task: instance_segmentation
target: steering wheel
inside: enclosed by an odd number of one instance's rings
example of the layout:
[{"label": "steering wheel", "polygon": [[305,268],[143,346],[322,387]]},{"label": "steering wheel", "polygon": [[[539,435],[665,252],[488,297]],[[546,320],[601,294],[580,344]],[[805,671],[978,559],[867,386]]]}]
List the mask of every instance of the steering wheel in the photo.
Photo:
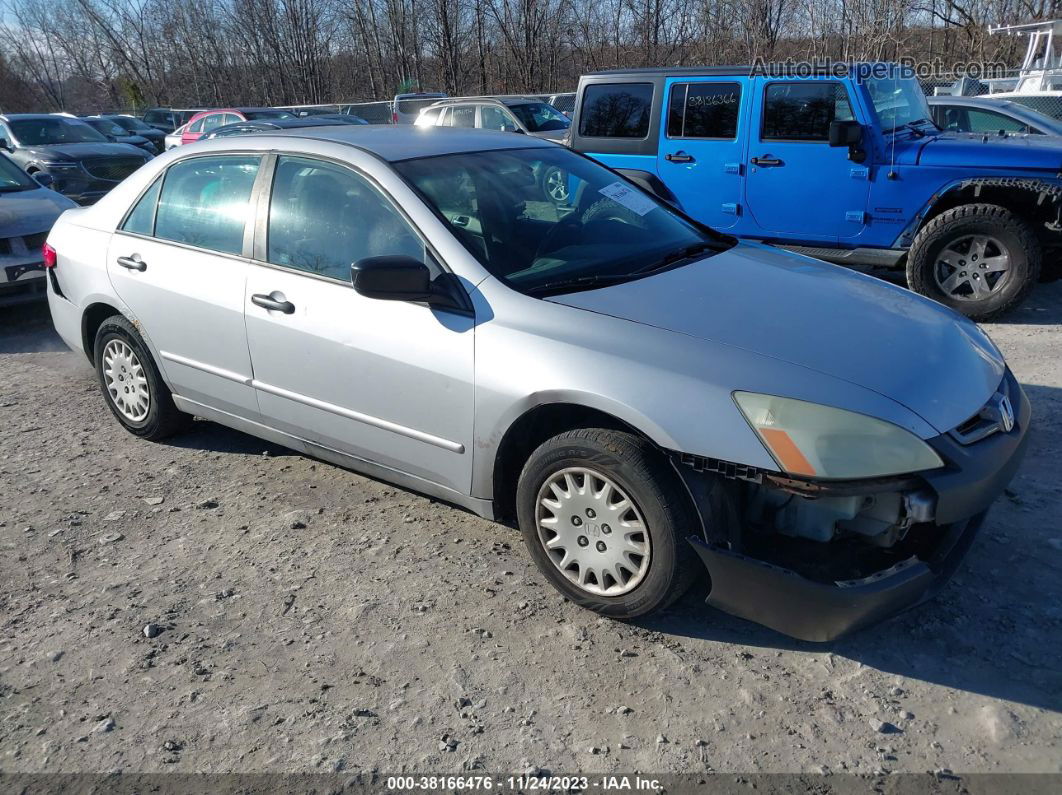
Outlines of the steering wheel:
[{"label": "steering wheel", "polygon": [[582,230],[582,221],[572,212],[556,223],[550,231],[545,235],[535,251],[534,260],[561,247],[560,243],[565,235],[577,229]]}]

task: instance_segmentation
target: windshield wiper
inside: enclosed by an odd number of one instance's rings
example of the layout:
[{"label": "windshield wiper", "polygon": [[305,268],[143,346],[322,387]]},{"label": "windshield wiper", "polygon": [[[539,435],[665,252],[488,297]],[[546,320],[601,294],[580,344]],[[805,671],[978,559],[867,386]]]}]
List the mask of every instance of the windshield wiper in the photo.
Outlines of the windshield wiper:
[{"label": "windshield wiper", "polygon": [[643,268],[633,271],[632,274],[645,275],[662,271],[693,258],[697,254],[709,250],[715,250],[718,246],[705,242],[700,242],[671,252]]}]

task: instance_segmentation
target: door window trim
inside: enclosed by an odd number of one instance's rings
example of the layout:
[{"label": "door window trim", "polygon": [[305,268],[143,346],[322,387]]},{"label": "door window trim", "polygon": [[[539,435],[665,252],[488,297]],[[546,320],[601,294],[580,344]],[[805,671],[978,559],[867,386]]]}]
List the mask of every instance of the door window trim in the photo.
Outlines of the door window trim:
[{"label": "door window trim", "polygon": [[247,226],[253,232],[248,261],[252,264],[327,282],[354,290],[351,278],[341,279],[268,261],[268,233],[269,211],[273,190],[276,165],[280,157],[291,157],[325,163],[346,170],[363,179],[389,204],[423,244],[427,253],[442,273],[454,274],[420,228],[386,189],[371,175],[358,166],[339,159],[323,155],[285,150],[272,150],[264,154],[263,163],[260,168],[261,186],[257,182],[252,195],[255,216],[254,223]]},{"label": "door window trim", "polygon": [[849,106],[853,119],[857,121],[856,108],[845,84],[842,80],[832,79],[825,80],[819,79],[800,79],[798,80],[775,80],[764,83],[761,94],[760,115],[757,138],[757,143],[785,143],[796,144],[829,145],[828,139],[818,140],[809,140],[805,139],[773,137],[769,138],[764,138],[764,129],[767,101],[766,94],[769,88],[774,85],[831,84],[841,87]]}]

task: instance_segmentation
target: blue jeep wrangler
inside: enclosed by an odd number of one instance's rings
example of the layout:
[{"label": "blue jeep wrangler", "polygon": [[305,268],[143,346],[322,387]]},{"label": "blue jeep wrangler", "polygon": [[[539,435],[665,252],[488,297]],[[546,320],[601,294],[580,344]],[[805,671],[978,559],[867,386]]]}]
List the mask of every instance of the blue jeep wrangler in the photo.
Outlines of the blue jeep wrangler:
[{"label": "blue jeep wrangler", "polygon": [[804,70],[742,67],[668,68],[602,72],[581,77],[569,144],[682,208],[694,219],[731,235],[768,242],[825,260],[862,267],[905,267],[909,287],[980,321],[1016,307],[1039,277],[1045,250],[1061,244],[1062,145],[1050,137],[944,133],[934,125],[922,90],[910,71],[894,64],[828,65]]}]

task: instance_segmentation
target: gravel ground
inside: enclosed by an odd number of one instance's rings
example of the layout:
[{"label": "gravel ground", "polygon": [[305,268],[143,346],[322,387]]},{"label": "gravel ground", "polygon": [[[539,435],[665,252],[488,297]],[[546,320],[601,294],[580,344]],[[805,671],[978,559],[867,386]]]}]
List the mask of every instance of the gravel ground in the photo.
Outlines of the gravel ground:
[{"label": "gravel ground", "polygon": [[1008,322],[988,326],[1033,401],[1037,426],[1028,458],[959,573],[934,602],[829,646],[802,643],[703,607],[703,586],[661,617],[631,625],[600,619],[563,601],[532,568],[516,531],[206,422],[166,444],[141,443],[109,416],[87,363],[64,348],[49,326],[46,307],[2,310],[0,331],[0,770],[8,772],[459,771],[476,770],[771,772],[1062,772],[1062,478],[1062,283],[1042,286]]}]

